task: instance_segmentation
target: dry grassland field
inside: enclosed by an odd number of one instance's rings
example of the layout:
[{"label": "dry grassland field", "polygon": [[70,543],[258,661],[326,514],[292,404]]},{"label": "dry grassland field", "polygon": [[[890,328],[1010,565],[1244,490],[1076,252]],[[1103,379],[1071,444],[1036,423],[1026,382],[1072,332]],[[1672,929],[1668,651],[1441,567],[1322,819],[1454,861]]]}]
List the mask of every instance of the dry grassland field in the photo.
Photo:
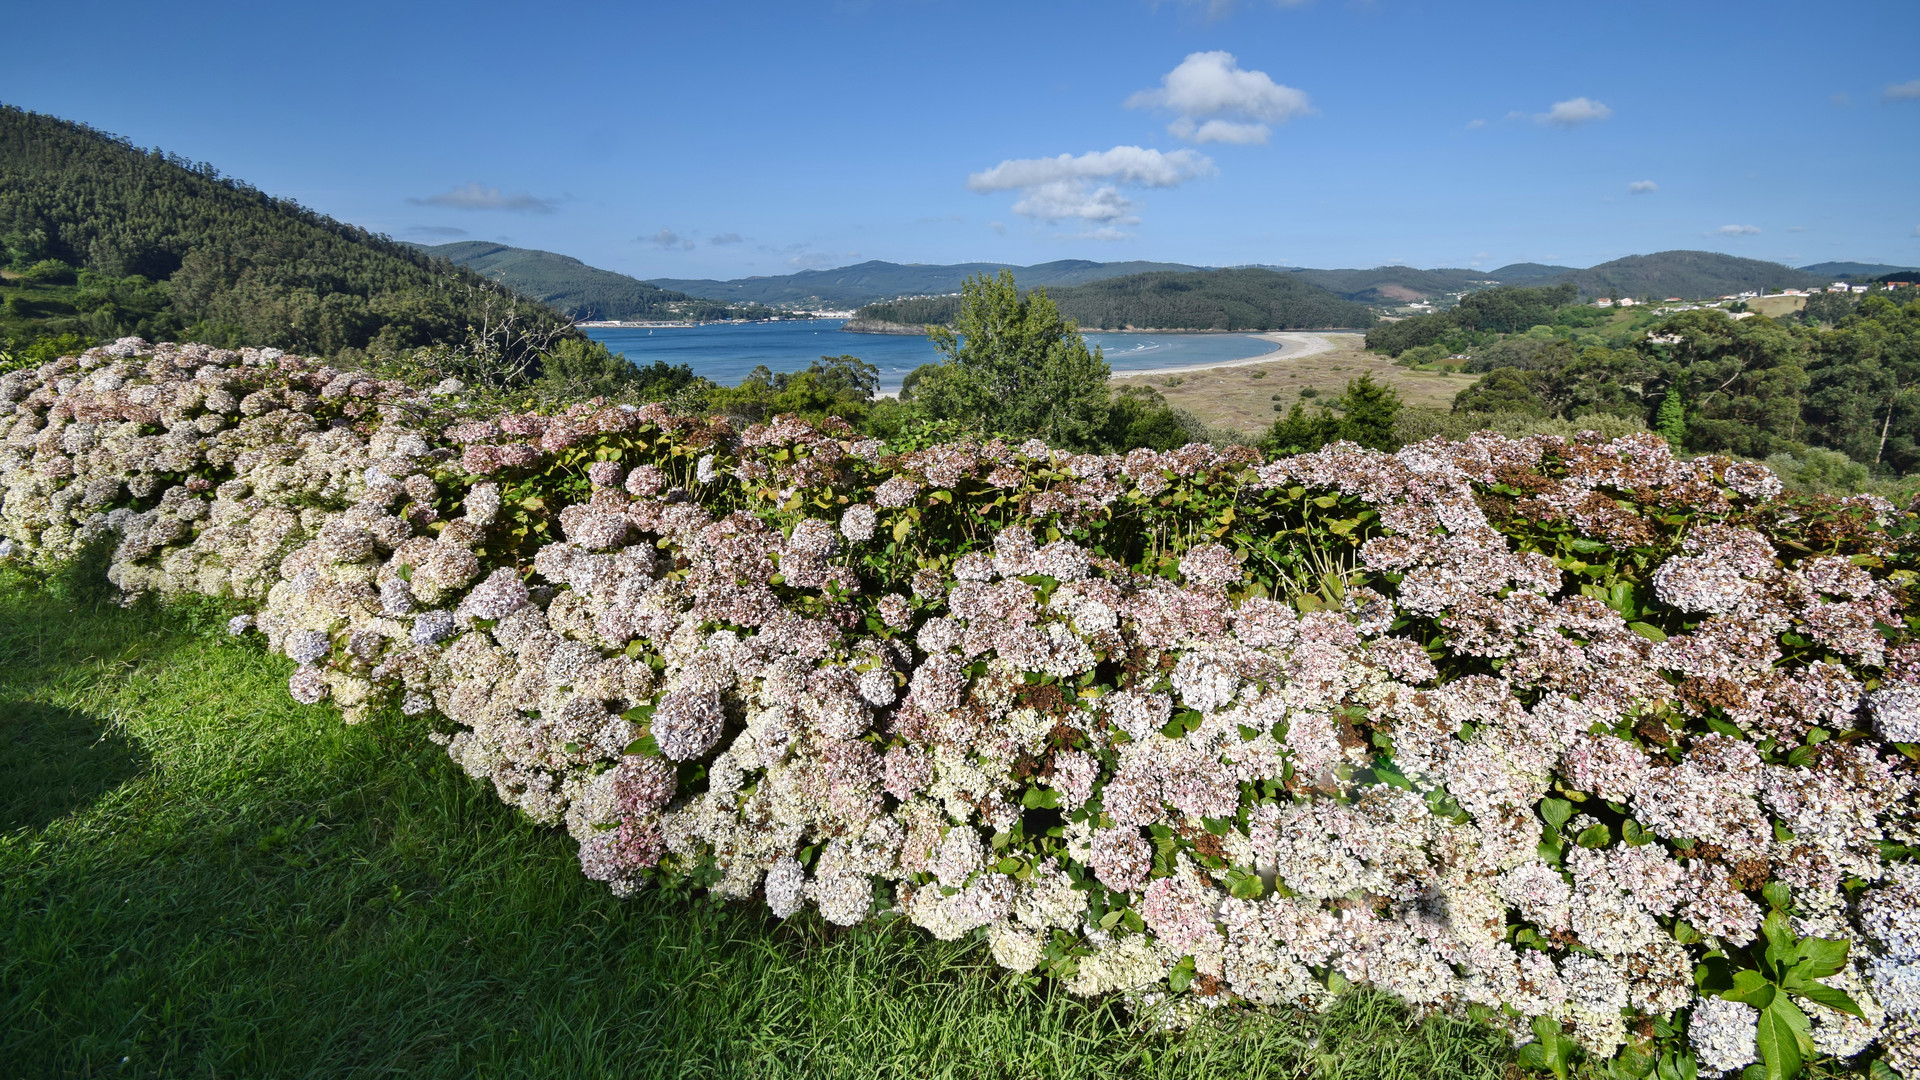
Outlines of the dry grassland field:
[{"label": "dry grassland field", "polygon": [[1159,391],[1173,407],[1189,410],[1209,424],[1258,436],[1280,413],[1284,413],[1309,388],[1318,394],[1304,399],[1308,405],[1337,400],[1349,380],[1370,373],[1376,381],[1392,387],[1407,405],[1450,408],[1455,395],[1478,379],[1478,375],[1415,371],[1395,365],[1390,359],[1365,351],[1363,335],[1356,333],[1275,334],[1295,342],[1319,338],[1332,347],[1318,352],[1301,351],[1263,362],[1116,377],[1115,386],[1148,385]]},{"label": "dry grassland field", "polygon": [[1807,301],[1806,296],[1767,296],[1747,301],[1748,309],[1758,314],[1773,318],[1778,318],[1804,308]]}]

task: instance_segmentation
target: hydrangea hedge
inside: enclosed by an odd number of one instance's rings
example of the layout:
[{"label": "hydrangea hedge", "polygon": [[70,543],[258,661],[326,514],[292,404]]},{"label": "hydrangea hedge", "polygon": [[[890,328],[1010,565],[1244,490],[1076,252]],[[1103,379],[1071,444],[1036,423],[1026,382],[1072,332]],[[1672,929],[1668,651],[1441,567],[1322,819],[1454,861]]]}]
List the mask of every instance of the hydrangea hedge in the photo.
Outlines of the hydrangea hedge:
[{"label": "hydrangea hedge", "polygon": [[48,564],[108,545],[111,579],[126,595],[204,593],[245,599],[257,613],[235,621],[296,661],[295,698],[335,701],[349,722],[390,705],[432,727],[454,760],[536,821],[565,823],[588,875],[623,894],[668,881],[849,925],[898,914],[944,940],[978,934],[1005,968],[1056,978],[1077,995],[1119,994],[1167,1025],[1250,1004],[1315,1008],[1355,983],[1508,1027],[1529,1063],[1561,1073],[1582,1053],[1619,1076],[1788,1075],[1817,1054],[1920,1078],[1920,619],[1915,618],[1916,516],[1876,499],[1788,498],[1765,467],[1713,458],[1678,461],[1652,436],[1604,442],[1483,435],[1380,454],[1349,445],[1267,463],[1245,448],[1075,456],[1038,445],[959,441],[896,453],[838,423],[752,426],[590,402],[556,415],[480,415],[449,385],[430,393],[274,352],[126,341],[0,378],[0,554]]}]

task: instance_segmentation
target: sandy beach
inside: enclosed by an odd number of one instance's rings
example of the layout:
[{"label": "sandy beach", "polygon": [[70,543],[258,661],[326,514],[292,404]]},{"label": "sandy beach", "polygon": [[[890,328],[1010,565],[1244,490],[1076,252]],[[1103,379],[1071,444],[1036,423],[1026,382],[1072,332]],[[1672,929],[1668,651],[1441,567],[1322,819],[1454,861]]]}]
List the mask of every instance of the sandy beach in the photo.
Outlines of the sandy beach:
[{"label": "sandy beach", "polygon": [[[1256,356],[1232,361],[1210,362],[1117,372],[1110,376],[1110,381],[1117,382],[1131,379],[1203,376],[1232,369],[1255,367],[1260,368],[1282,362],[1304,359],[1328,353],[1360,350],[1363,335],[1349,332],[1288,332],[1247,334],[1272,344],[1274,349]],[[894,390],[876,392],[876,398],[892,398],[898,396]]]},{"label": "sandy beach", "polygon": [[1113,379],[1126,379],[1266,364],[1281,360],[1302,358],[1333,350],[1336,346],[1332,341],[1318,333],[1300,332],[1264,332],[1250,335],[1275,344],[1275,349],[1257,356],[1234,361],[1174,366],[1141,370],[1132,370],[1112,375]]}]

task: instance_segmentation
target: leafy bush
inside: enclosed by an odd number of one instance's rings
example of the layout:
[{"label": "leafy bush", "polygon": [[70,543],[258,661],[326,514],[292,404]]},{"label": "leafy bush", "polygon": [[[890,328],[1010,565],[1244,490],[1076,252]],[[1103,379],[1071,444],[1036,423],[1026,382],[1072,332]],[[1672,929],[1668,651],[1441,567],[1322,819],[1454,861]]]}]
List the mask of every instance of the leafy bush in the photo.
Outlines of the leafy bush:
[{"label": "leafy bush", "polygon": [[77,283],[78,275],[75,268],[57,259],[47,259],[33,264],[20,275],[21,281],[35,285],[71,285]]},{"label": "leafy bush", "polygon": [[566,825],[587,873],[623,895],[653,884],[763,902],[783,918],[809,904],[842,925],[896,912],[942,939],[984,936],[997,962],[1182,1023],[1221,1006],[1324,1007],[1350,985],[1375,985],[1423,1011],[1476,1016],[1528,1041],[1527,1060],[1563,1075],[1584,1055],[1620,1076],[1716,1074],[1750,1064],[1787,1076],[1811,1058],[1920,1068],[1919,650],[1913,604],[1916,517],[1874,497],[1787,496],[1766,467],[1709,456],[1682,462],[1646,433],[1608,441],[1480,434],[1383,453],[1345,443],[1274,461],[1241,447],[1076,455],[908,426],[892,445],[786,416],[751,426],[590,402],[555,413],[474,414],[460,400],[274,353],[121,343],[0,378],[0,525],[6,553],[54,564],[103,539],[115,545],[107,575],[126,593],[233,595],[257,605],[250,625],[301,665],[289,688],[300,701],[334,700],[350,722],[392,704],[434,730],[456,760],[535,820]]}]

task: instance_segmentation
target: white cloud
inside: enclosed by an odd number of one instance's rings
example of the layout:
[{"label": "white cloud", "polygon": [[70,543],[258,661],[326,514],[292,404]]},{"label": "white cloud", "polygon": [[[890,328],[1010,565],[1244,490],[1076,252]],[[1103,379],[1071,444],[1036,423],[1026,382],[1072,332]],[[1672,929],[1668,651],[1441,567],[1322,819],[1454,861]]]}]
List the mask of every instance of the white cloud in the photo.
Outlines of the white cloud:
[{"label": "white cloud", "polygon": [[1706,235],[1716,235],[1724,237],[1736,237],[1762,234],[1762,230],[1758,226],[1738,224],[1730,224],[1722,226]]},{"label": "white cloud", "polygon": [[475,181],[445,192],[421,198],[408,198],[408,202],[417,205],[429,205],[465,210],[491,210],[542,214],[553,213],[557,207],[552,200],[537,197],[524,192],[507,194],[497,187],[485,187]]},{"label": "white cloud", "polygon": [[1213,173],[1212,160],[1188,150],[1163,152],[1134,146],[1117,146],[1110,150],[1091,152],[1076,157],[1065,153],[1052,158],[1010,159],[982,172],[969,175],[968,189],[978,192],[1017,190],[1064,179],[1099,179],[1145,187],[1174,187],[1189,179]]},{"label": "white cloud", "polygon": [[1065,153],[1053,158],[1009,159],[990,169],[969,175],[967,188],[980,194],[1016,190],[1024,196],[1011,207],[1016,214],[1048,221],[1074,219],[1103,224],[1138,224],[1137,204],[1121,193],[1120,187],[1171,188],[1214,171],[1212,160],[1188,150],[1163,152],[1134,146],[1119,146],[1107,151],[1090,152],[1076,157]]},{"label": "white cloud", "polygon": [[989,222],[989,228],[997,235],[1003,236],[1007,234],[1007,226],[1002,222],[998,220]]},{"label": "white cloud", "polygon": [[714,246],[737,244],[744,242],[744,237],[737,233],[730,232],[709,237],[709,244]]},{"label": "white cloud", "polygon": [[1234,55],[1224,51],[1193,52],[1163,78],[1161,88],[1136,92],[1124,102],[1128,108],[1164,109],[1180,114],[1167,130],[1182,140],[1197,142],[1264,143],[1271,132],[1269,125],[1313,112],[1305,92],[1274,82],[1265,72],[1240,69]]},{"label": "white cloud", "polygon": [[1788,227],[1786,231],[1790,233],[1801,233],[1807,231],[1805,226],[1796,225]]},{"label": "white cloud", "polygon": [[1543,124],[1570,129],[1591,122],[1606,120],[1612,116],[1612,110],[1604,104],[1584,97],[1554,103],[1547,112],[1535,115],[1535,120]]},{"label": "white cloud", "polygon": [[1883,99],[1889,102],[1902,101],[1915,101],[1920,100],[1920,78],[1901,84],[1891,84],[1883,89]]},{"label": "white cloud", "polygon": [[1045,183],[1027,190],[1025,197],[1011,206],[1014,213],[1047,221],[1078,219],[1093,222],[1113,222],[1125,225],[1137,225],[1141,220],[1137,214],[1138,204],[1123,195],[1112,185],[1093,186],[1083,181],[1063,180]]},{"label": "white cloud", "polygon": [[1828,99],[1830,105],[1843,108],[1851,106],[1852,102],[1850,95],[1843,92],[1830,95]]},{"label": "white cloud", "polygon": [[1916,225],[1911,235],[1915,238],[1920,238],[1920,225]]},{"label": "white cloud", "polygon": [[1651,180],[1640,180],[1628,183],[1628,192],[1635,194],[1643,194],[1656,192],[1660,189],[1657,183]]},{"label": "white cloud", "polygon": [[1474,119],[1464,126],[1466,130],[1474,130],[1484,128],[1488,122],[1484,119]]},{"label": "white cloud", "polygon": [[432,225],[411,226],[409,231],[419,234],[430,236],[448,238],[468,235],[467,230],[455,227]]},{"label": "white cloud", "polygon": [[1264,124],[1235,122],[1222,119],[1210,119],[1197,126],[1191,118],[1181,117],[1168,125],[1168,131],[1176,137],[1186,141],[1202,144],[1215,142],[1245,145],[1265,143],[1270,133],[1270,128]]},{"label": "white cloud", "polygon": [[1116,242],[1133,238],[1133,234],[1111,226],[1102,227],[1069,234],[1056,234],[1054,239],[1071,240],[1089,240],[1103,242]]},{"label": "white cloud", "polygon": [[669,249],[692,250],[695,246],[694,241],[689,238],[684,238],[669,228],[663,228],[656,233],[650,236],[639,238],[642,242],[651,243],[663,249]]}]

